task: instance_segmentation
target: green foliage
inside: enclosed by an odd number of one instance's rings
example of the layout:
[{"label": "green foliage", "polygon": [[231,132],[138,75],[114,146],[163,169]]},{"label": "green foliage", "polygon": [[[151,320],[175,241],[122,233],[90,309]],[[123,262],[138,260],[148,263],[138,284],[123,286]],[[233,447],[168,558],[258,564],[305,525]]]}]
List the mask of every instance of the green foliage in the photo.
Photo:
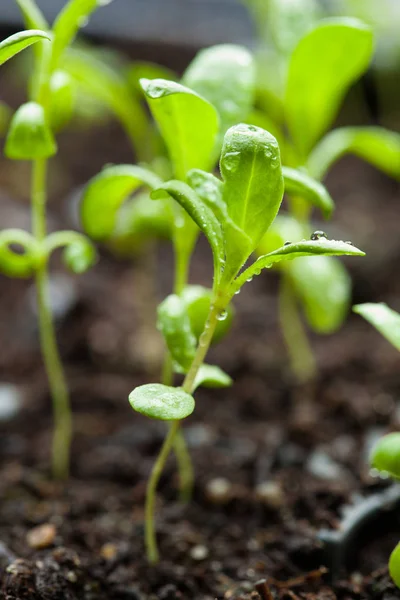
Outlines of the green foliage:
[{"label": "green foliage", "polygon": [[[192,331],[198,341],[205,328],[210,311],[213,298],[213,290],[200,285],[187,285],[181,293],[181,297],[185,305],[190,321]],[[231,328],[234,315],[233,305],[229,305],[226,310],[226,317],[222,320],[218,321],[212,339],[211,343],[215,344],[219,342],[227,335]]]},{"label": "green foliage", "polygon": [[350,85],[360,77],[370,62],[373,49],[373,37],[371,29],[359,20],[348,18],[324,19],[301,39],[291,55],[288,72],[285,97],[286,115],[287,121],[292,138],[301,156],[306,157],[319,138],[331,124],[342,100]]},{"label": "green foliage", "polygon": [[49,122],[52,130],[58,132],[69,122],[73,114],[75,106],[76,91],[76,87],[69,74],[61,69],[56,69],[51,77],[49,85],[50,89],[49,116]]},{"label": "green foliage", "polygon": [[353,311],[362,316],[378,330],[396,349],[400,351],[400,314],[399,314],[390,308],[384,303],[366,303],[353,306]]},{"label": "green foliage", "polygon": [[400,542],[392,552],[390,556],[389,563],[389,573],[397,587],[400,588]]},{"label": "green foliage", "polygon": [[233,382],[229,375],[228,375],[221,369],[217,366],[214,365],[202,364],[198,371],[195,379],[193,385],[193,392],[200,386],[210,388],[221,388],[230,387]]},{"label": "green foliage", "polygon": [[7,38],[0,43],[0,66],[15,55],[31,45],[45,40],[50,41],[51,39],[49,35],[41,30],[32,30],[22,31]]},{"label": "green foliage", "polygon": [[399,431],[394,433],[391,433],[384,436],[376,443],[371,452],[370,459],[370,463],[372,467],[380,471],[388,474],[392,477],[397,479],[400,478],[400,435]]},{"label": "green foliage", "polygon": [[47,120],[44,108],[39,104],[35,102],[29,102],[20,106],[13,116],[10,124],[5,147],[5,154],[8,158],[16,160],[31,160],[50,157],[56,153],[57,149],[56,143]]},{"label": "green foliage", "polygon": [[163,335],[169,352],[174,362],[186,373],[194,358],[196,347],[196,339],[193,333],[189,316],[185,303],[178,295],[174,294],[168,296],[158,307],[158,312],[157,327]]},{"label": "green foliage", "polygon": [[137,387],[133,390],[129,396],[129,400],[133,409],[138,412],[150,418],[169,421],[184,419],[194,411],[195,403],[193,396],[187,393],[180,388],[171,387],[160,384],[148,384]]},{"label": "green foliage", "polygon": [[304,172],[283,166],[282,170],[284,178],[285,188],[285,193],[300,197],[321,210],[325,218],[329,218],[334,210],[334,203],[330,195],[324,186]]}]

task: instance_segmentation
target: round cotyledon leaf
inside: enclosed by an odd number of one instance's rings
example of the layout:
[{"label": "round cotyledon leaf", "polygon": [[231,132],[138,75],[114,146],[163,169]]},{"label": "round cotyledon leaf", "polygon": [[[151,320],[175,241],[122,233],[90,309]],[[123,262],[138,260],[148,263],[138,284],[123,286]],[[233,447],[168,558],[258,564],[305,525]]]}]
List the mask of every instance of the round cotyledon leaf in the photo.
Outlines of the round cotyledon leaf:
[{"label": "round cotyledon leaf", "polygon": [[180,420],[185,418],[193,412],[195,406],[195,402],[193,397],[182,389],[158,384],[148,384],[137,387],[133,390],[129,396],[129,400],[131,405],[134,410],[150,418],[162,420]]},{"label": "round cotyledon leaf", "polygon": [[400,478],[400,432],[395,432],[383,436],[377,443],[372,450],[370,458],[370,463],[373,468],[377,469],[381,472],[385,472],[395,478]]}]

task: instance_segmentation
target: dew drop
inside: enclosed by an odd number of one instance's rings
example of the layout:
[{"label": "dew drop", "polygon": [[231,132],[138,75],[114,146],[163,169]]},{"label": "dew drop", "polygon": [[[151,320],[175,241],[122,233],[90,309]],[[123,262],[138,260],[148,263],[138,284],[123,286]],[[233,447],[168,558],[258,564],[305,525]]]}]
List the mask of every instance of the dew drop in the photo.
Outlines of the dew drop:
[{"label": "dew drop", "polygon": [[248,278],[247,281],[247,282],[251,282],[253,280],[253,276],[252,276]]},{"label": "dew drop", "polygon": [[327,239],[328,236],[327,235],[324,231],[320,230],[317,230],[313,232],[310,237],[310,240],[315,241],[320,239],[323,238]]},{"label": "dew drop", "polygon": [[349,245],[354,246],[353,242],[351,241],[346,241],[345,243]]},{"label": "dew drop", "polygon": [[89,19],[87,16],[83,16],[78,19],[78,24],[79,28],[83,28],[87,26],[89,21]]},{"label": "dew drop", "polygon": [[241,291],[241,288],[239,288],[239,289],[235,291],[234,295],[239,295]]},{"label": "dew drop", "polygon": [[226,320],[227,316],[228,315],[227,310],[223,310],[217,315],[217,319],[218,321],[222,321]]},{"label": "dew drop", "polygon": [[284,246],[287,246],[292,244],[292,242],[290,241],[285,241],[284,244]]},{"label": "dew drop", "polygon": [[240,159],[240,153],[238,152],[232,152],[224,155],[221,162],[222,162],[222,166],[228,171],[233,174],[237,169],[239,165]]},{"label": "dew drop", "polygon": [[109,5],[112,1],[113,0],[97,0],[98,7],[99,6],[105,6]]}]

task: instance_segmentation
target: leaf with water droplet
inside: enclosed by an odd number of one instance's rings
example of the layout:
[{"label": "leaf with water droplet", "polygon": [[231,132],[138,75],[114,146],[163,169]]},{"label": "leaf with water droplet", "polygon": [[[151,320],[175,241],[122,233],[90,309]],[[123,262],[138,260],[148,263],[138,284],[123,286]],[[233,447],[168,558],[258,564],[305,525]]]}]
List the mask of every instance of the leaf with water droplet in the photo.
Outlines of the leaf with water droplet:
[{"label": "leaf with water droplet", "polygon": [[390,308],[384,303],[365,303],[353,306],[353,311],[362,316],[380,332],[396,349],[400,351],[400,314]]},{"label": "leaf with water droplet", "polygon": [[[207,319],[209,315],[213,293],[211,289],[198,285],[187,285],[180,295],[186,306],[190,320],[192,330],[198,340],[206,326]],[[225,337],[230,330],[232,324],[234,313],[233,307],[230,304],[227,308],[227,317],[223,320],[218,322],[212,339],[212,344],[218,343],[221,339]]]},{"label": "leaf with water droplet", "polygon": [[315,240],[323,239],[321,238],[327,239],[328,236],[327,235],[324,231],[320,230],[315,230],[310,236],[310,240],[317,241]]},{"label": "leaf with water droplet", "polygon": [[176,388],[159,384],[149,384],[136,387],[129,396],[129,400],[131,405],[134,410],[150,418],[162,420],[180,420],[185,418],[193,412],[195,406],[195,402],[193,397],[185,392],[180,388]]}]

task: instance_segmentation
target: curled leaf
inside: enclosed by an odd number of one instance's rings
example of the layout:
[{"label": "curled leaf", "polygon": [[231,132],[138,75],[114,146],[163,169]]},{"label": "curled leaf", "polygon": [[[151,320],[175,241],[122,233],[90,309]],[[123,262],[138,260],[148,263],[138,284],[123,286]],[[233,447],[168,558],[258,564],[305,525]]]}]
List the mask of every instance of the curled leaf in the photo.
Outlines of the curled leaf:
[{"label": "curled leaf", "polygon": [[400,351],[400,314],[390,308],[384,303],[366,303],[353,306],[353,311],[363,317],[379,331],[396,349]]},{"label": "curled leaf", "polygon": [[134,410],[150,418],[162,420],[180,420],[185,418],[193,412],[195,405],[194,398],[180,388],[171,387],[160,384],[149,384],[136,387],[129,396],[129,400],[131,405]]},{"label": "curled leaf", "polygon": [[48,258],[55,249],[63,247],[63,260],[66,266],[73,272],[79,274],[84,272],[92,266],[96,262],[97,256],[96,250],[94,246],[86,236],[73,231],[60,231],[49,235],[44,241],[44,247]]},{"label": "curled leaf", "polygon": [[4,63],[22,50],[37,42],[45,40],[49,41],[51,40],[50,36],[46,32],[34,29],[31,30],[21,31],[7,38],[0,43],[0,65]]},{"label": "curled leaf", "polygon": [[32,276],[41,259],[41,251],[40,246],[33,236],[24,230],[14,229],[0,231],[0,272],[10,277],[23,278]]},{"label": "curled leaf", "polygon": [[299,170],[283,166],[282,171],[284,179],[285,189],[287,193],[299,196],[309,202],[314,206],[320,209],[325,218],[329,218],[334,210],[334,203],[330,195],[325,186],[306,174]]},{"label": "curled leaf", "polygon": [[111,237],[116,224],[118,210],[124,200],[140,187],[144,185],[152,189],[162,185],[162,181],[153,173],[147,169],[133,165],[114,165],[105,168],[89,182],[84,191],[81,206],[81,217],[82,225],[86,233],[95,240],[105,240]]}]

